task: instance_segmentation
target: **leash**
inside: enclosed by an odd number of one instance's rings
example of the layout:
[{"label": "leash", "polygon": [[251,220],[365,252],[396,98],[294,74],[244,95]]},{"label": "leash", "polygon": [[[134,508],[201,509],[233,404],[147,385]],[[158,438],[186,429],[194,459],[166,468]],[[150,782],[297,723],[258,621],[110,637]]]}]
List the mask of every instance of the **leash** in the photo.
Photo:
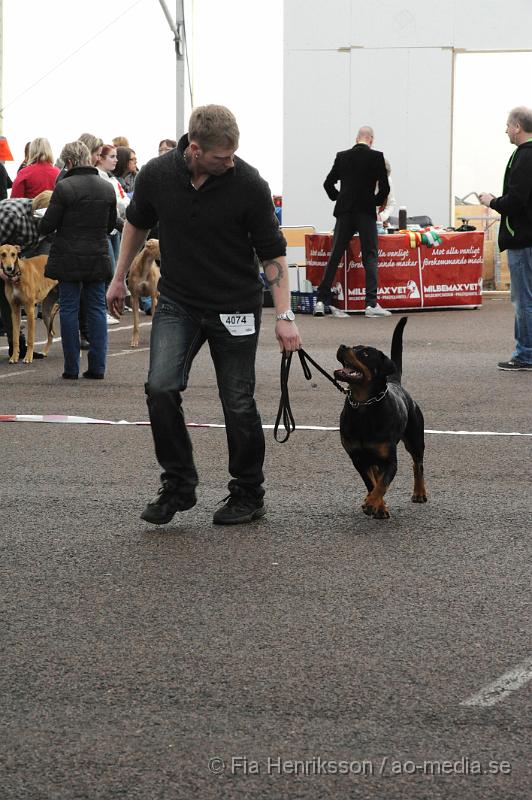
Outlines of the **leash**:
[{"label": "leash", "polygon": [[[274,427],[274,438],[279,443],[285,443],[289,438],[290,434],[294,431],[296,426],[290,404],[288,388],[288,380],[293,353],[283,351],[281,358],[280,377],[281,395],[279,407]],[[301,348],[297,352],[302,368],[304,376],[307,380],[311,380],[312,376],[309,365],[309,362],[337,388],[342,394],[348,394],[348,392],[335,378],[331,376]],[[285,436],[282,440],[278,438],[278,431],[281,419],[285,430]]]}]

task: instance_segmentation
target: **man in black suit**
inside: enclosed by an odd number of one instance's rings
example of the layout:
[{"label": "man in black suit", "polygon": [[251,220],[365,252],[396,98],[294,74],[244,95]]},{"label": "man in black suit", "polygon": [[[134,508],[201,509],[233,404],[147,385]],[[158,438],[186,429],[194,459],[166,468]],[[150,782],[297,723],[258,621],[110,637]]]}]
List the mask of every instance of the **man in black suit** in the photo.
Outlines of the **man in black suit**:
[{"label": "man in black suit", "polygon": [[[336,201],[334,212],[336,219],[332,250],[323,279],[318,289],[314,316],[324,316],[326,306],[330,305],[332,280],[350,240],[355,232],[359,233],[362,257],[366,278],[365,315],[369,317],[389,316],[390,312],[380,307],[377,301],[377,280],[378,240],[376,220],[376,207],[383,207],[390,190],[383,153],[372,150],[374,136],[372,128],[365,126],[358,131],[355,146],[348,150],[337,153],[334,164],[324,183],[325,190],[330,199]],[[340,180],[340,191],[334,185]]]}]

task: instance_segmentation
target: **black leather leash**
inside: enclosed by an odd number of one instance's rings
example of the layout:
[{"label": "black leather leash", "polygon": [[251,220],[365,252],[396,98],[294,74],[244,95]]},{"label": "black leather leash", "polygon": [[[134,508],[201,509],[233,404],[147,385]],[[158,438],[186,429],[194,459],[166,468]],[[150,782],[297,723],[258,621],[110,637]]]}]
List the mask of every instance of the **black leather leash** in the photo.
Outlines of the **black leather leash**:
[{"label": "black leather leash", "polygon": [[[283,351],[281,358],[280,375],[281,396],[276,421],[274,427],[274,438],[279,443],[285,443],[296,427],[290,404],[288,388],[288,380],[293,353]],[[307,380],[311,380],[312,376],[309,365],[309,362],[337,388],[341,393],[346,394],[347,390],[333,377],[331,376],[301,348],[297,352],[302,368],[304,376]],[[281,419],[286,433],[283,439],[278,439],[278,431]]]}]

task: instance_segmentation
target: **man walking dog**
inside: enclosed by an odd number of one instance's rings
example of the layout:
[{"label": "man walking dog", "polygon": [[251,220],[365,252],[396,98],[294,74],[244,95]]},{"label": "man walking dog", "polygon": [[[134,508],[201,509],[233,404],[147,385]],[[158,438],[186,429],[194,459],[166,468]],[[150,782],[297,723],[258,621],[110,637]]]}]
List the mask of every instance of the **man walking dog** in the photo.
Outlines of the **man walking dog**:
[{"label": "man walking dog", "polygon": [[[326,306],[330,306],[332,282],[340,261],[354,232],[359,232],[362,260],[366,278],[365,315],[369,317],[389,316],[391,312],[381,308],[377,301],[377,289],[378,239],[376,219],[376,207],[383,209],[390,190],[387,172],[383,153],[372,149],[374,137],[372,128],[364,125],[358,132],[355,146],[348,150],[337,153],[333,166],[324,183],[325,190],[330,199],[336,201],[334,212],[336,219],[331,254],[321,283],[318,288],[314,316],[324,316]],[[340,180],[340,191],[335,187]]]},{"label": "man walking dog", "polygon": [[261,259],[277,311],[275,333],[281,350],[295,351],[302,345],[291,308],[284,240],[275,215],[270,190],[255,168],[235,156],[240,135],[234,115],[224,106],[210,105],[196,108],[191,115],[188,134],[182,137],[176,148],[151,161],[139,172],[132,201],[127,210],[119,259],[107,296],[110,310],[116,317],[122,310],[126,290],[124,277],[150,229],[158,222],[161,260],[160,296],[152,326],[148,380],[145,387],[156,456],[162,470],[162,484],[155,499],[147,505],[140,517],[153,524],[166,524],[178,512],[195,506],[198,477],[193,459],[191,441],[185,424],[181,393],[186,389],[191,363],[204,342],[208,341],[225,418],[229,455],[229,496],[213,517],[214,524],[247,523],[264,515],[263,467],[265,444],[261,421],[254,399],[256,351],[261,319],[262,287],[255,255]]}]

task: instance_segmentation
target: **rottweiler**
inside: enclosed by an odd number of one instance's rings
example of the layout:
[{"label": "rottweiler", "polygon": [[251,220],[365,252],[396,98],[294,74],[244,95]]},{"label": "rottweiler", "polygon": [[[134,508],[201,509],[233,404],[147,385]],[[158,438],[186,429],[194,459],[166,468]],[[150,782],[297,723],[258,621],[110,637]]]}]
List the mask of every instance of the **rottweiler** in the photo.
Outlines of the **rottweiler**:
[{"label": "rottweiler", "polygon": [[342,344],[337,351],[337,358],[343,367],[334,371],[335,379],[348,384],[348,392],[340,420],[341,442],[367,487],[368,493],[361,507],[365,514],[376,519],[387,519],[390,515],[384,500],[384,496],[397,471],[397,444],[401,439],[413,460],[414,482],[412,502],[425,504],[427,497],[423,472],[424,440],[424,417],[418,405],[401,385],[402,367],[402,339],[407,317],[402,317],[397,324],[393,333],[390,358],[375,348],[363,345],[348,347]]}]

